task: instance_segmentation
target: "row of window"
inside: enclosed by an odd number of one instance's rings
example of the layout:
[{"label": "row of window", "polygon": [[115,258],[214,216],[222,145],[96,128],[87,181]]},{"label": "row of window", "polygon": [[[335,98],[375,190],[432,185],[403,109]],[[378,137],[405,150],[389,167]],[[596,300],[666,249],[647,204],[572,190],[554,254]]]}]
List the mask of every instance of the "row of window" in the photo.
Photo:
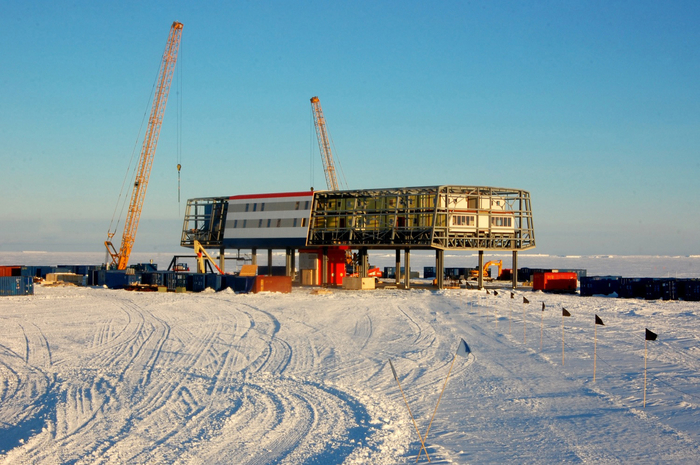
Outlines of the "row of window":
[{"label": "row of window", "polygon": [[471,215],[452,215],[452,225],[457,226],[475,226],[475,216]]},{"label": "row of window", "polygon": [[286,218],[284,219],[252,219],[234,220],[233,224],[233,228],[252,228],[297,227],[307,227],[307,218]]},{"label": "row of window", "polygon": [[492,217],[491,220],[491,226],[507,227],[511,227],[512,225],[512,217]]},{"label": "row of window", "polygon": [[[476,226],[476,215],[452,215],[452,226]],[[491,226],[502,227],[512,227],[512,217],[491,217]]]},{"label": "row of window", "polygon": [[287,201],[285,202],[268,202],[237,204],[229,204],[228,210],[231,212],[245,212],[282,211],[299,210],[301,209],[308,210],[310,205],[310,201]]}]

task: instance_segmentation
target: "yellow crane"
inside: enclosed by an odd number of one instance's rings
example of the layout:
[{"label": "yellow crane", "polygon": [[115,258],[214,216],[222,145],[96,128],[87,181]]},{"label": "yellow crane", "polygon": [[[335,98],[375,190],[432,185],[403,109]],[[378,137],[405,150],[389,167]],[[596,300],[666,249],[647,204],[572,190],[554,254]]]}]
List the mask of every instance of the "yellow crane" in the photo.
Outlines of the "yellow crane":
[{"label": "yellow crane", "polygon": [[336,169],[331,150],[330,139],[321,107],[319,98],[315,96],[310,99],[314,116],[314,123],[317,135],[318,142],[324,167],[324,171],[326,179],[327,188],[330,190],[339,190],[339,185],[336,173]]},{"label": "yellow crane", "polygon": [[183,28],[183,23],[173,22],[162,59],[155,89],[154,98],[138,164],[127,216],[125,222],[120,248],[118,253],[111,241],[116,232],[108,231],[108,238],[105,245],[114,265],[120,270],[126,269],[133,246],[141,214],[160,131],[175,67]]}]

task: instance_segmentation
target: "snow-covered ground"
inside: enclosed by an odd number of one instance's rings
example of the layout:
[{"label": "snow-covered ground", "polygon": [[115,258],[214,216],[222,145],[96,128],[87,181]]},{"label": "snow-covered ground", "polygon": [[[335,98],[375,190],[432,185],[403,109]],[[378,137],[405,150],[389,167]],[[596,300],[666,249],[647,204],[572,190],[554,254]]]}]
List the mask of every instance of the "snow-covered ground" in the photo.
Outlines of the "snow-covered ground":
[{"label": "snow-covered ground", "polygon": [[[388,362],[392,360],[421,435],[425,435],[453,359],[454,364],[425,444],[433,463],[700,463],[700,303],[553,295],[519,289],[512,300],[508,289],[495,295],[475,290],[419,290],[335,291],[329,295],[313,295],[308,288],[295,288],[293,294],[236,295],[230,292],[190,294],[140,293],[93,288],[36,286],[36,296],[0,298],[0,463],[228,463],[380,464],[415,463],[421,444]],[[700,257],[556,257],[535,255],[521,258],[519,266],[588,269],[589,275],[700,277]],[[47,254],[1,253],[2,264],[48,264],[100,262]],[[657,340],[648,342],[646,408],[644,398],[645,327],[659,334]],[[467,358],[453,356],[462,337],[473,350]],[[373,258],[376,266],[393,266],[393,253]],[[413,258],[413,266],[431,266],[432,256]],[[594,329],[597,337],[597,372],[593,382]],[[593,327],[596,313],[606,325]],[[464,266],[471,266],[476,257],[466,256]],[[573,315],[563,319],[563,306]]]}]

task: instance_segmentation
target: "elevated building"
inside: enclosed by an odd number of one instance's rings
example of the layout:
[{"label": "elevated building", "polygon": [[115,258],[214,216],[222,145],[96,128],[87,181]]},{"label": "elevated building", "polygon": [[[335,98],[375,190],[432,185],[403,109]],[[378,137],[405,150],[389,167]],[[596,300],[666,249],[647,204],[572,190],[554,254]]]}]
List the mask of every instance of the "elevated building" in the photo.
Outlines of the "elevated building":
[{"label": "elevated building", "polygon": [[[206,248],[220,249],[222,258],[226,249],[251,249],[254,257],[258,249],[283,249],[287,251],[287,266],[293,268],[295,249],[319,250],[324,258],[329,250],[340,248],[357,250],[362,260],[360,275],[367,272],[367,253],[369,249],[396,249],[398,270],[400,262],[400,251],[404,250],[406,270],[410,269],[410,253],[412,249],[435,249],[438,286],[442,287],[445,250],[475,250],[479,252],[480,288],[482,284],[483,251],[511,251],[513,255],[513,269],[517,271],[517,252],[535,248],[535,236],[529,192],[517,189],[477,186],[439,186],[331,191],[313,191],[188,199],[181,241],[182,246],[191,247],[196,239]],[[513,285],[518,280],[514,272]],[[320,283],[329,283],[324,277]],[[271,265],[271,252],[267,258]]]}]

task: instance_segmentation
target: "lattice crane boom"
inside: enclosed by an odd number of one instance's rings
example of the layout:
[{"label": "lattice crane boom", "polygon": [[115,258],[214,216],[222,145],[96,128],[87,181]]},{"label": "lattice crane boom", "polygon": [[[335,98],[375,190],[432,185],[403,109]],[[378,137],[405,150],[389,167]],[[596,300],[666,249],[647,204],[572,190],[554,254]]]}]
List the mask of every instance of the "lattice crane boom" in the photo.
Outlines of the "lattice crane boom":
[{"label": "lattice crane boom", "polygon": [[336,174],[335,166],[331,150],[329,137],[319,99],[316,95],[310,99],[314,115],[314,121],[319,147],[321,154],[327,186],[329,190],[339,190],[339,186]]},{"label": "lattice crane boom", "polygon": [[176,62],[183,28],[183,23],[173,22],[162,59],[155,90],[153,103],[146,131],[138,164],[127,217],[125,223],[119,252],[116,252],[111,240],[114,233],[109,234],[109,240],[104,243],[118,270],[126,269],[135,239],[142,210],[163,119]]}]

